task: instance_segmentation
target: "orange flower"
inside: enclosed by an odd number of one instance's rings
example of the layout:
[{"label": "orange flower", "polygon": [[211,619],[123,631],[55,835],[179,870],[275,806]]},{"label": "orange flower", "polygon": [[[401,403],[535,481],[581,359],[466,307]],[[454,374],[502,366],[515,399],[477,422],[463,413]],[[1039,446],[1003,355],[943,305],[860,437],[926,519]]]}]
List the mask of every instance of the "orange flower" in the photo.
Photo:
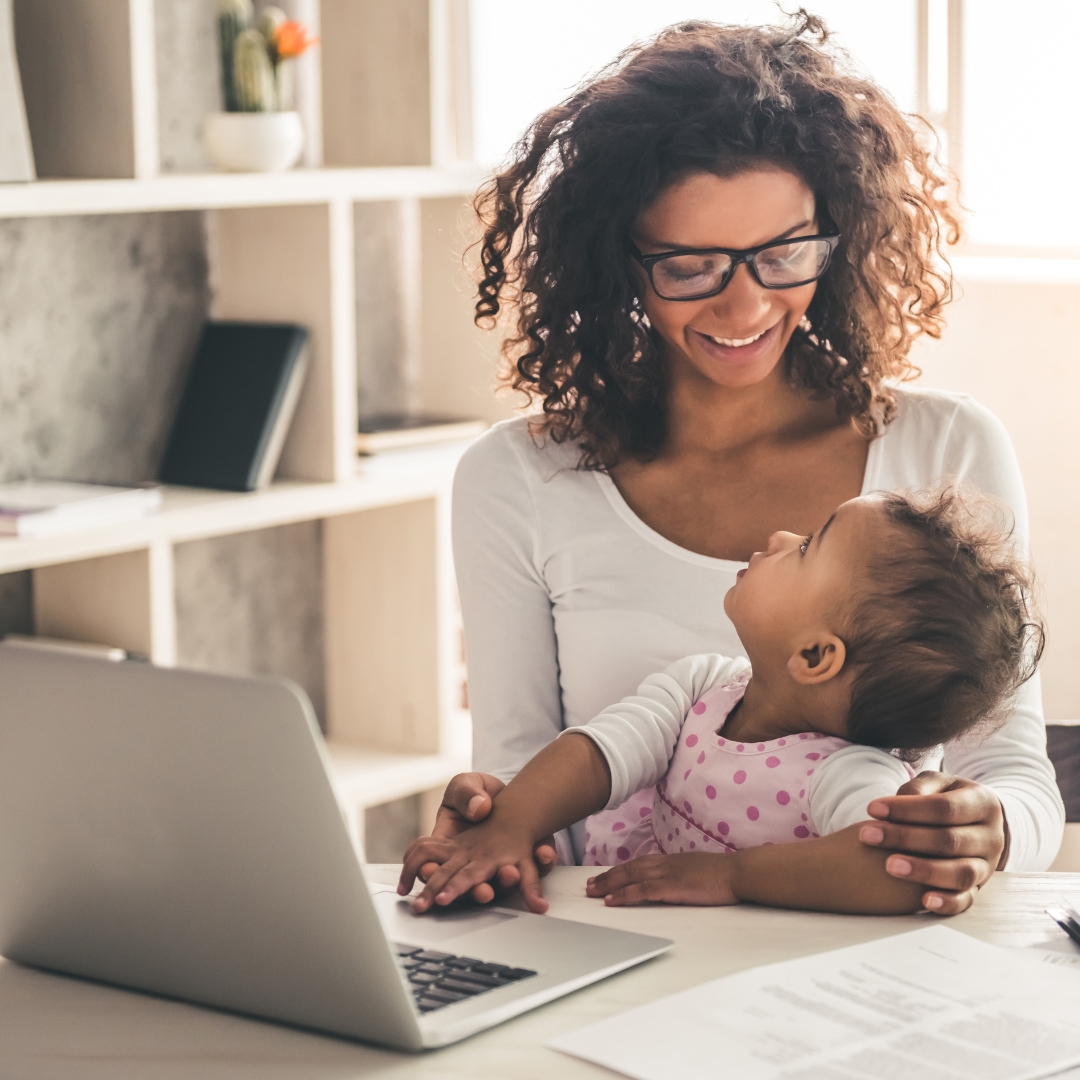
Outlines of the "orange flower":
[{"label": "orange flower", "polygon": [[282,60],[299,56],[312,46],[318,43],[318,38],[309,36],[306,27],[296,21],[288,20],[281,23],[273,33],[273,44],[278,59]]}]

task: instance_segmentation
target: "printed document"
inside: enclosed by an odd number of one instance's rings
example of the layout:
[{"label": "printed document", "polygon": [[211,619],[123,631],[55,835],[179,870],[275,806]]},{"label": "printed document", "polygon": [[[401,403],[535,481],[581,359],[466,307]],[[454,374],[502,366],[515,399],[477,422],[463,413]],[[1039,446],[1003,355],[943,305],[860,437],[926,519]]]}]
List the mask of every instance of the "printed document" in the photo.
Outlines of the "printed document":
[{"label": "printed document", "polygon": [[1024,950],[999,948],[939,925],[869,943],[736,973],[604,1020],[551,1041],[547,1045],[641,1080],[912,1080],[1035,1080],[1080,1064],[1080,972],[1073,966],[1044,963]]}]

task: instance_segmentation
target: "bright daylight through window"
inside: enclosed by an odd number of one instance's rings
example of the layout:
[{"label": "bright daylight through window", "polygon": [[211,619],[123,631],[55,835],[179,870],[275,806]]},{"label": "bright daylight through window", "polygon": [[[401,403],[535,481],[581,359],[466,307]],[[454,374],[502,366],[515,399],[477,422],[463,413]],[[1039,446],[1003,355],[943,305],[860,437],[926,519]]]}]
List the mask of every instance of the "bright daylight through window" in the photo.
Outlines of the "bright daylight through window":
[{"label": "bright daylight through window", "polygon": [[[858,65],[891,92],[902,109],[926,113],[955,144],[951,158],[961,171],[969,250],[995,254],[1080,255],[1080,221],[1062,217],[1057,208],[1069,201],[1080,166],[1080,141],[1067,135],[1061,125],[1080,112],[1080,86],[1071,52],[1080,30],[1080,5],[1073,0],[1039,0],[1038,18],[1016,19],[1014,0],[985,0],[964,5],[946,0],[820,0],[805,6],[823,19]],[[475,153],[480,163],[497,163],[538,112],[561,100],[580,80],[604,66],[624,47],[676,21],[693,18],[736,23],[766,23],[782,17],[780,7],[769,0],[573,0],[470,0]],[[1043,195],[1032,198],[1032,177],[1036,175]],[[529,41],[529,49],[509,44]],[[961,42],[948,40],[950,30]]]}]

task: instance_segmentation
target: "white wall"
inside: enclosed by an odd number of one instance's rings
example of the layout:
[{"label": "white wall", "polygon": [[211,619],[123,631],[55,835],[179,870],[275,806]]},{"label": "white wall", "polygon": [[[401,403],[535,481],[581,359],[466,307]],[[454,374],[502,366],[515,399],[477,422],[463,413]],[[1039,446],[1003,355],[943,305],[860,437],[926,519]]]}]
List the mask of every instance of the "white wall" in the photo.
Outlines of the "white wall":
[{"label": "white wall", "polygon": [[1080,430],[1080,341],[1075,328],[1080,309],[1080,285],[976,280],[960,271],[961,296],[950,308],[944,339],[919,343],[915,352],[926,385],[970,393],[1002,418],[1013,440],[1025,480],[1030,508],[1032,549],[1050,631],[1043,667],[1044,702],[1048,719],[1080,718]]}]

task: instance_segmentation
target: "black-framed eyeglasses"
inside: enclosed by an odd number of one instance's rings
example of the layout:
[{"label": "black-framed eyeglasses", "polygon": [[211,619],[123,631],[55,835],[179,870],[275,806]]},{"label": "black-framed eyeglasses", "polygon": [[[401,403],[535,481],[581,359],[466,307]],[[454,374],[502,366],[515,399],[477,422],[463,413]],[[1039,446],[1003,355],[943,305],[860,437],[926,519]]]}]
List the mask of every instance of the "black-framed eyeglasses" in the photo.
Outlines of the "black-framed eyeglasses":
[{"label": "black-framed eyeglasses", "polygon": [[810,283],[822,277],[840,240],[839,233],[777,240],[754,248],[739,250],[718,248],[700,249],[682,249],[645,255],[632,244],[633,256],[645,269],[653,289],[661,299],[678,301],[700,300],[719,294],[729,283],[739,265],[746,262],[758,284],[767,289],[787,289]]}]

